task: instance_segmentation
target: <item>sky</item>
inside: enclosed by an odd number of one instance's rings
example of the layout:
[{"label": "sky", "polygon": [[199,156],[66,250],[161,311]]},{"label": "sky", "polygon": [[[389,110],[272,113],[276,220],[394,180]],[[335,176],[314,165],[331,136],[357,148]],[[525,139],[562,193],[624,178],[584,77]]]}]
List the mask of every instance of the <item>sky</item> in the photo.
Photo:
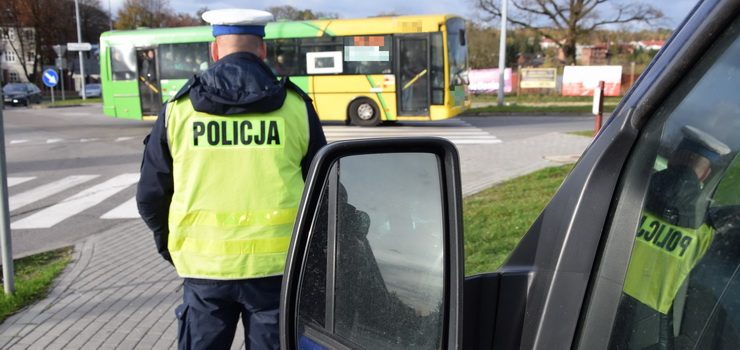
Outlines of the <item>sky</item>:
[{"label": "sky", "polygon": [[[467,18],[473,18],[475,14],[474,0],[372,0],[368,1],[324,0],[221,0],[214,1],[196,0],[170,0],[170,6],[178,13],[183,12],[193,15],[202,7],[206,6],[210,9],[220,9],[240,7],[244,8],[263,9],[274,6],[289,5],[301,10],[310,9],[315,12],[328,12],[337,13],[343,18],[361,18],[376,15],[382,12],[393,12],[401,14],[434,14],[447,13],[460,15]],[[667,17],[661,27],[674,29],[698,1],[696,0],[637,0],[647,3],[662,11]],[[101,6],[105,8],[109,7],[114,16],[124,0],[100,0]],[[631,0],[611,0],[617,2],[635,2]],[[611,4],[605,3],[603,8],[608,8]]]}]

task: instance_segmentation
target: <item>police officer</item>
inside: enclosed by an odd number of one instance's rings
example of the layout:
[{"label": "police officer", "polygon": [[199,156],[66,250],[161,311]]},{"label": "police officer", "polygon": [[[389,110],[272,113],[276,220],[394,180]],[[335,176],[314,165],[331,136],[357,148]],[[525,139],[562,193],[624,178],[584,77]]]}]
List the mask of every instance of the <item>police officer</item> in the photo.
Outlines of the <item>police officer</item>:
[{"label": "police officer", "polygon": [[191,78],[173,99],[164,105],[150,134],[147,138],[137,194],[138,211],[153,233],[158,251],[184,279],[183,304],[175,309],[179,322],[179,349],[223,349],[231,346],[239,318],[243,321],[247,348],[274,349],[279,347],[278,314],[281,280],[293,225],[310,163],[315,154],[326,142],[318,117],[308,96],[286,78],[279,81],[263,61],[267,48],[263,40],[265,25],[273,19],[269,12],[241,9],[206,11],[202,18],[211,24],[215,38],[211,51],[215,63],[200,76]]},{"label": "police officer", "polygon": [[624,286],[624,292],[629,296],[622,307],[635,309],[634,315],[645,306],[658,313],[659,325],[658,346],[662,349],[673,349],[673,302],[680,288],[693,268],[706,251],[714,235],[714,229],[707,220],[708,196],[702,196],[702,183],[710,176],[712,163],[731,151],[729,147],[710,135],[692,126],[682,127],[683,139],[669,158],[667,168],[652,174],[645,206],[640,222]]}]

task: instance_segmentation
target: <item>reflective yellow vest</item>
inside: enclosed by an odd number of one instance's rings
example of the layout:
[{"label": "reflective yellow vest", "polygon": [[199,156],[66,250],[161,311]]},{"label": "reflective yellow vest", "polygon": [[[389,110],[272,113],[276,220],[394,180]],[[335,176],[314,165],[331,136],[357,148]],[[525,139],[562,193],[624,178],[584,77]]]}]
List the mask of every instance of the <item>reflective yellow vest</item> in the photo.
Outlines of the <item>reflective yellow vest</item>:
[{"label": "reflective yellow vest", "polygon": [[687,228],[671,225],[650,213],[644,212],[641,220],[628,269],[624,287],[624,292],[663,314],[667,314],[680,287],[699,259],[703,256],[712,240],[714,230],[705,223],[697,229]]},{"label": "reflective yellow vest", "polygon": [[304,186],[300,162],[307,152],[309,133],[305,101],[296,93],[289,89],[283,108],[269,113],[253,113],[225,116],[213,115],[194,111],[187,96],[169,102],[166,123],[173,163],[174,194],[170,206],[168,248],[178,274],[183,277],[210,279],[239,279],[263,277],[282,274],[295,218]]}]

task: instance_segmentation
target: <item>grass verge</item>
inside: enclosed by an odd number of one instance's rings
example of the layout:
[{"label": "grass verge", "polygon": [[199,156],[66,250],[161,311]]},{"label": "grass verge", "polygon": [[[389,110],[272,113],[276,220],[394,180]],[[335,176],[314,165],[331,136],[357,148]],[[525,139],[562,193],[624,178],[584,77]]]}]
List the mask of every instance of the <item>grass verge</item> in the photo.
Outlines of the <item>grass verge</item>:
[{"label": "grass verge", "polygon": [[520,177],[508,181],[468,197],[463,201],[463,218],[464,226],[465,274],[469,275],[496,270],[511,251],[554,194],[568,173],[572,168],[572,164],[558,167],[551,167]]},{"label": "grass verge", "polygon": [[47,295],[51,288],[53,281],[62,271],[71,260],[72,247],[67,247],[22,258],[14,261],[15,279],[15,295],[10,295],[0,294],[0,322],[4,321],[7,317],[43,298]]},{"label": "grass verge", "polygon": [[[573,96],[551,95],[525,94],[516,95],[511,94],[505,96],[504,100],[509,103],[524,104],[536,104],[547,103],[551,104],[568,103],[593,103],[593,96]],[[474,102],[494,102],[498,100],[497,94],[472,94],[470,99]],[[604,104],[618,104],[624,96],[604,96]]]},{"label": "grass verge", "polygon": [[103,101],[102,98],[90,98],[83,100],[80,98],[76,98],[72,99],[68,98],[65,100],[61,100],[60,98],[56,98],[54,104],[50,100],[46,100],[38,106],[43,107],[54,107],[59,106],[78,105],[84,103],[100,103]]}]

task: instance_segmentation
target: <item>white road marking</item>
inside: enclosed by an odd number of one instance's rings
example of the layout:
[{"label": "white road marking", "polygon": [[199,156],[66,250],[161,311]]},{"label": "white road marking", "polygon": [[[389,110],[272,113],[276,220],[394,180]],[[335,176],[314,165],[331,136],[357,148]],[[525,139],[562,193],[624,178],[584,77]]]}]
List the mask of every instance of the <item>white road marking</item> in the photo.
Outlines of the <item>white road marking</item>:
[{"label": "white road marking", "polygon": [[87,189],[65,200],[18,221],[11,223],[11,229],[22,229],[49,228],[66,219],[102,202],[107,198],[123,190],[138,181],[139,177],[139,173],[129,173],[120,175],[103,183],[97,185]]},{"label": "white road marking", "polygon": [[76,176],[69,176],[59,180],[49,183],[43,185],[22,193],[9,197],[9,209],[12,211],[53,195],[62,191],[93,179],[100,175],[78,175]]},{"label": "white road marking", "polygon": [[503,142],[493,135],[460,119],[447,119],[449,120],[431,121],[422,121],[398,122],[406,124],[402,125],[385,126],[362,128],[364,127],[351,127],[340,125],[324,125],[323,129],[328,142],[331,142],[348,139],[358,139],[388,137],[409,137],[434,136],[448,139],[456,144],[495,144]]},{"label": "white road marking", "polygon": [[11,139],[10,144],[19,144],[28,142],[30,140],[12,140]]},{"label": "white road marking", "polygon": [[140,218],[136,204],[135,197],[133,197],[124,203],[101,216],[102,219],[135,219]]},{"label": "white road marking", "polygon": [[8,177],[7,181],[8,183],[8,187],[10,187],[29,181],[34,179],[37,177]]}]

